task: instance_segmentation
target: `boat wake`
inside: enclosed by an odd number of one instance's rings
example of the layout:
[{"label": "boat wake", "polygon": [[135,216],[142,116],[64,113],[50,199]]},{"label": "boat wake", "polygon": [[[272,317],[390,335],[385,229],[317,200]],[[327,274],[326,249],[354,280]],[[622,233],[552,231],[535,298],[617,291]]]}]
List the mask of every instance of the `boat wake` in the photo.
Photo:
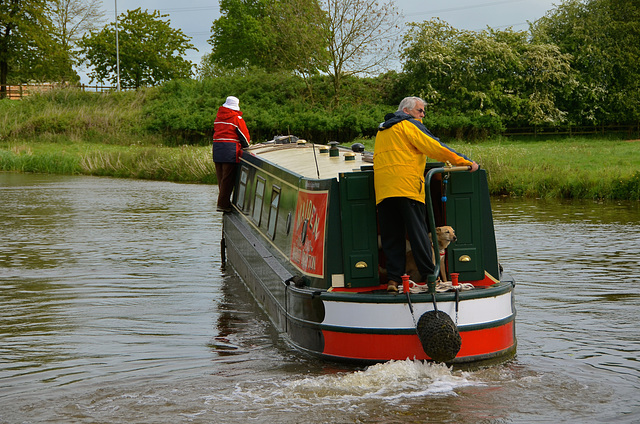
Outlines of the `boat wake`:
[{"label": "boat wake", "polygon": [[455,371],[443,364],[426,363],[421,361],[408,360],[402,361],[391,361],[369,367],[365,370],[351,373],[344,373],[306,378],[289,382],[284,389],[290,395],[294,395],[306,398],[315,398],[322,397],[327,398],[338,397],[342,399],[351,397],[358,398],[382,399],[391,403],[409,398],[419,398],[425,396],[442,395],[440,396],[456,395],[455,389],[462,387],[481,384],[469,379],[469,374],[462,372]]},{"label": "boat wake", "polygon": [[443,364],[426,363],[407,359],[403,361],[391,361],[369,367],[363,371],[333,373],[289,380],[271,379],[251,382],[237,385],[229,400],[238,401],[262,410],[294,410],[329,406],[337,411],[345,412],[370,408],[373,404],[378,408],[383,405],[399,407],[417,402],[422,403],[424,399],[445,398],[451,396],[458,397],[456,390],[467,386],[485,386],[483,382],[473,379],[472,373],[452,369]]}]

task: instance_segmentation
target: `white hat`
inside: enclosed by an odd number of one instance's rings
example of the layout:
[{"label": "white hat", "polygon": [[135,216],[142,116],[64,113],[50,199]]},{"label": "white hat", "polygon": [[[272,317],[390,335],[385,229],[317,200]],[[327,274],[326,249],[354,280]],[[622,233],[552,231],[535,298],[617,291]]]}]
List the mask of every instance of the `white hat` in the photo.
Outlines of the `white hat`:
[{"label": "white hat", "polygon": [[228,96],[224,104],[222,106],[233,110],[238,111],[240,110],[239,105],[239,100],[238,98],[233,96]]}]

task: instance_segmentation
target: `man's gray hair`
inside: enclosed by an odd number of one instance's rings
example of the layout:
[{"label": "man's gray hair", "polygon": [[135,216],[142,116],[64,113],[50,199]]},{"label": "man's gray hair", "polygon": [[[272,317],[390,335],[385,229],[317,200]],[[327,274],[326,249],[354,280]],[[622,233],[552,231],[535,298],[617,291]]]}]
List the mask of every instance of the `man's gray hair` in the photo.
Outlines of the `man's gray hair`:
[{"label": "man's gray hair", "polygon": [[426,102],[422,99],[418,97],[405,97],[400,103],[398,109],[399,112],[403,111],[404,107],[410,110],[416,109],[418,107],[418,103],[421,103],[422,107],[426,105]]}]

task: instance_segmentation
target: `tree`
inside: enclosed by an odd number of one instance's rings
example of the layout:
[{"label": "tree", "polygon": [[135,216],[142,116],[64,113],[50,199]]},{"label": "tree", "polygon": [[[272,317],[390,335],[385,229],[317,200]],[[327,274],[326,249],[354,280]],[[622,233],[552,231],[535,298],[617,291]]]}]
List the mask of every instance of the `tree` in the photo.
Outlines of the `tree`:
[{"label": "tree", "polygon": [[561,54],[556,46],[549,44],[533,44],[529,42],[527,33],[523,31],[517,32],[509,28],[503,31],[489,29],[482,31],[457,30],[439,18],[421,23],[413,23],[404,38],[402,55],[405,91],[417,93],[424,98],[432,110],[452,114],[461,114],[468,117],[481,117],[499,120],[502,124],[523,125],[557,124],[563,121],[566,113],[559,109],[556,100],[557,91],[571,89],[572,81],[570,74],[569,56]]},{"label": "tree", "polygon": [[292,71],[306,77],[326,70],[328,64],[326,26],[326,13],[321,9],[318,0],[220,0],[221,17],[212,23],[212,35],[208,41],[213,47],[212,53],[203,59],[203,68],[220,71],[226,69],[234,69],[256,67],[272,72]]},{"label": "tree", "polygon": [[412,23],[403,41],[402,57],[406,92],[416,93],[426,100],[430,109],[435,112],[471,116],[501,116],[506,109],[511,116],[521,114],[521,106],[515,93],[520,84],[519,79],[522,73],[521,64],[517,51],[514,47],[522,42],[523,37],[515,32],[501,38],[496,37],[496,33],[459,30],[438,19],[418,23]]},{"label": "tree", "polygon": [[20,83],[33,80],[40,81],[48,80],[53,81],[60,80],[60,76],[74,74],[67,56],[56,39],[52,35],[52,24],[47,14],[47,0],[3,0],[0,5],[0,97],[6,96],[6,83]]},{"label": "tree", "polygon": [[524,67],[524,86],[522,92],[528,100],[526,104],[526,114],[529,124],[536,126],[549,124],[556,125],[565,122],[568,114],[567,110],[561,110],[558,104],[558,100],[574,90],[576,82],[571,71],[570,62],[571,55],[562,54],[557,46],[553,44],[534,43],[527,46],[522,55]]},{"label": "tree", "polygon": [[395,6],[393,0],[381,5],[377,0],[325,0],[324,4],[329,16],[329,52],[331,60],[331,66],[329,72],[333,79],[336,96],[338,98],[343,77],[353,75],[373,75],[383,70],[394,57],[401,31],[399,24],[401,16]]},{"label": "tree", "polygon": [[57,39],[63,50],[68,53],[70,59],[74,64],[78,64],[79,54],[77,45],[83,35],[88,32],[93,30],[97,30],[104,20],[104,12],[101,8],[102,4],[102,0],[52,0],[50,14],[53,27],[53,36]]},{"label": "tree", "polygon": [[282,0],[276,1],[271,11],[271,17],[272,30],[278,34],[273,51],[274,56],[278,58],[278,62],[302,75],[308,83],[307,77],[326,71],[329,63],[329,57],[327,49],[328,39],[326,29],[328,16],[321,8],[318,1],[300,0]]},{"label": "tree", "polygon": [[220,8],[222,16],[213,23],[210,44],[214,47],[211,55],[206,59],[215,65],[203,64],[203,69],[212,70],[246,68],[256,66],[269,71],[293,71],[303,76],[308,83],[308,76],[325,72],[332,76],[335,95],[338,99],[343,78],[354,75],[374,75],[382,70],[393,59],[401,30],[399,24],[400,16],[392,0],[382,5],[376,0],[272,0],[220,0]]},{"label": "tree", "polygon": [[556,44],[562,53],[571,55],[571,65],[579,85],[570,95],[562,99],[565,108],[571,112],[571,121],[577,124],[636,123],[640,120],[640,32],[640,3],[636,0],[591,0],[585,1],[567,0],[534,23],[531,28],[534,41]]},{"label": "tree", "polygon": [[[150,13],[137,9],[128,11],[119,18],[119,40],[120,74],[122,85],[137,88],[142,86],[153,85],[176,78],[187,78],[191,76],[193,64],[182,57],[188,49],[198,50],[189,42],[190,38],[180,30],[172,29],[169,22],[161,19],[169,15],[162,15],[157,11]],[[99,32],[91,31],[89,35],[85,35],[79,43],[83,51],[86,60],[93,69],[89,74],[92,81],[116,83],[117,77],[115,23],[110,23]]]},{"label": "tree", "polygon": [[267,68],[271,66],[268,50],[273,41],[274,34],[270,31],[267,19],[268,0],[220,0],[220,9],[221,17],[213,22],[211,29],[212,34],[208,41],[214,49],[209,56],[211,62],[219,67],[234,69],[255,66]]}]

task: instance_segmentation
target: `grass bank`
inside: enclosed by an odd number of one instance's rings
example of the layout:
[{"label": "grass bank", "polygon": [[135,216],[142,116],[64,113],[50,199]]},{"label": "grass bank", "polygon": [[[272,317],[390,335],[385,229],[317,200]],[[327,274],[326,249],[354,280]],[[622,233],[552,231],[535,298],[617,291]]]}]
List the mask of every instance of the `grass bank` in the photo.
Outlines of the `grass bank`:
[{"label": "grass bank", "polygon": [[[501,195],[542,198],[568,198],[624,200],[640,200],[640,140],[624,140],[617,138],[570,137],[541,140],[532,138],[517,139],[501,138],[472,144],[457,142],[448,142],[449,146],[475,160],[489,173],[489,187],[492,195]],[[373,140],[364,140],[368,150],[373,148]]]},{"label": "grass bank", "polygon": [[[524,140],[498,139],[475,144],[449,143],[450,147],[471,157],[489,171],[490,194],[542,198],[571,198],[625,200],[640,200],[640,141],[631,141],[608,139],[571,138],[555,140]],[[212,184],[217,182],[209,146],[190,146],[170,147],[138,140],[126,146],[73,140],[59,136],[53,136],[46,140],[0,141],[0,170],[8,171],[106,176]],[[373,140],[362,140],[369,151],[373,149]]]},{"label": "grass bank", "polygon": [[89,142],[85,143],[66,140],[56,140],[56,142],[38,141],[21,142],[17,141],[0,142],[0,171],[11,171],[58,174],[75,174],[170,181],[212,184],[217,183],[214,164],[211,159],[210,148],[205,146],[190,146],[172,147],[150,144],[113,145]]},{"label": "grass bank", "polygon": [[541,198],[567,198],[629,200],[640,200],[640,141],[613,140],[584,138],[568,138],[570,139],[539,141],[524,141],[504,140],[478,145],[471,145],[468,150],[471,156],[489,171],[489,184],[493,195],[510,195]]}]

